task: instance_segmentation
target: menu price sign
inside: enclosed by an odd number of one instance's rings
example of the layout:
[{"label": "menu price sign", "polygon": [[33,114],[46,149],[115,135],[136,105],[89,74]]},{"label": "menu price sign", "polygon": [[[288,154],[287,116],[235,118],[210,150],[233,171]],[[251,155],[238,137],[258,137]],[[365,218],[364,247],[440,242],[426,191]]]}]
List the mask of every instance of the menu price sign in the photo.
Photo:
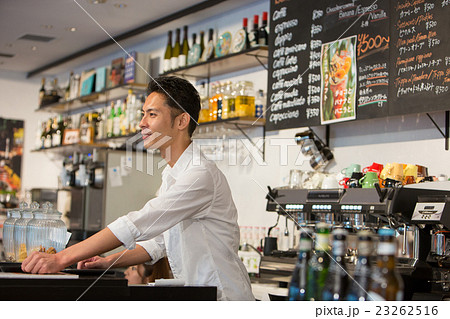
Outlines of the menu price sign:
[{"label": "menu price sign", "polygon": [[346,120],[387,116],[388,85],[389,81],[389,0],[347,0],[339,1],[319,0],[311,1],[271,0],[271,34],[269,46],[268,112],[266,118],[266,130],[274,130],[331,123]]},{"label": "menu price sign", "polygon": [[450,0],[400,0],[392,2],[391,8],[392,16],[391,23],[392,37],[391,73],[393,82],[390,86],[390,111],[391,115],[433,111],[449,109],[450,64]]}]

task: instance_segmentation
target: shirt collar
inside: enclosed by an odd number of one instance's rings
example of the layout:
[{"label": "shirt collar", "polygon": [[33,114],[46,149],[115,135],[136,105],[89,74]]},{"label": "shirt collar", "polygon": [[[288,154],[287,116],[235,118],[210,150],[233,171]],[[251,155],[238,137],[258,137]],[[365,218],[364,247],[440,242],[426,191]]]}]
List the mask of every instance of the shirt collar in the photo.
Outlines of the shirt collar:
[{"label": "shirt collar", "polygon": [[192,160],[193,156],[193,143],[191,142],[190,144],[181,155],[178,159],[173,167],[170,167],[170,165],[167,165],[163,171],[163,175],[169,174],[174,178],[176,179],[181,173],[185,171],[188,165]]}]

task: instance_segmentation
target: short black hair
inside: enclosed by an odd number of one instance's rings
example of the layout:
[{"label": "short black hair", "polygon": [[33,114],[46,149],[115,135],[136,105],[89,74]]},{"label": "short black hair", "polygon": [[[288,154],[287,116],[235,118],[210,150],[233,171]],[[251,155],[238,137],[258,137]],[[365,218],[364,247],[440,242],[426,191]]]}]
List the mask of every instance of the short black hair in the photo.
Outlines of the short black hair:
[{"label": "short black hair", "polygon": [[167,104],[171,109],[172,121],[177,116],[184,112],[188,113],[190,117],[188,132],[191,138],[196,128],[201,107],[200,102],[200,97],[198,92],[190,82],[181,78],[173,76],[164,76],[152,79],[148,85],[147,94],[156,93],[164,95]]}]

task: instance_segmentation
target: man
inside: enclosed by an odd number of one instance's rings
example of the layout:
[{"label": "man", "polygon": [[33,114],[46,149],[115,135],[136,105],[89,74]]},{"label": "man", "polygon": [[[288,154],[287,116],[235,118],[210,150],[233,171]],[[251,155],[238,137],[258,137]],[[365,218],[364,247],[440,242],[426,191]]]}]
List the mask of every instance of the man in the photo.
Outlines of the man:
[{"label": "man", "polygon": [[[145,262],[154,263],[167,255],[174,277],[183,279],[187,285],[200,285],[217,286],[217,300],[254,300],[246,270],[237,254],[239,242],[239,229],[237,223],[237,213],[226,178],[214,163],[200,156],[200,165],[194,160],[194,150],[191,137],[195,129],[200,109],[200,99],[197,91],[188,81],[174,77],[161,77],[149,83],[149,95],[143,107],[143,117],[140,124],[145,148],[157,148],[168,164],[162,174],[162,184],[157,197],[151,200],[139,211],[133,211],[111,223],[108,227],[82,242],[53,255],[35,252],[22,263],[22,269],[27,272],[38,273],[51,273],[59,271],[79,261],[79,268],[88,268],[124,267]],[[92,257],[111,250],[123,245],[129,250],[124,253],[117,253],[106,258]]]}]

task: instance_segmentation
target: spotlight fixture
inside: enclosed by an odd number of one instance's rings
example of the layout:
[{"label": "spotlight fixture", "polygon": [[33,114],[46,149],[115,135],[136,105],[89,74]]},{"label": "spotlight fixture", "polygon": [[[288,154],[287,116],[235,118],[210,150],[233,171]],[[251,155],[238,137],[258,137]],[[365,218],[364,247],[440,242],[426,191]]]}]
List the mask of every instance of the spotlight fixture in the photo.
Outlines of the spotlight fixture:
[{"label": "spotlight fixture", "polygon": [[318,170],[325,167],[334,157],[331,151],[315,133],[313,130],[309,129],[309,130],[295,134],[295,139],[296,143],[301,147],[302,154],[306,156],[311,156],[310,163],[311,167],[315,170]]}]

